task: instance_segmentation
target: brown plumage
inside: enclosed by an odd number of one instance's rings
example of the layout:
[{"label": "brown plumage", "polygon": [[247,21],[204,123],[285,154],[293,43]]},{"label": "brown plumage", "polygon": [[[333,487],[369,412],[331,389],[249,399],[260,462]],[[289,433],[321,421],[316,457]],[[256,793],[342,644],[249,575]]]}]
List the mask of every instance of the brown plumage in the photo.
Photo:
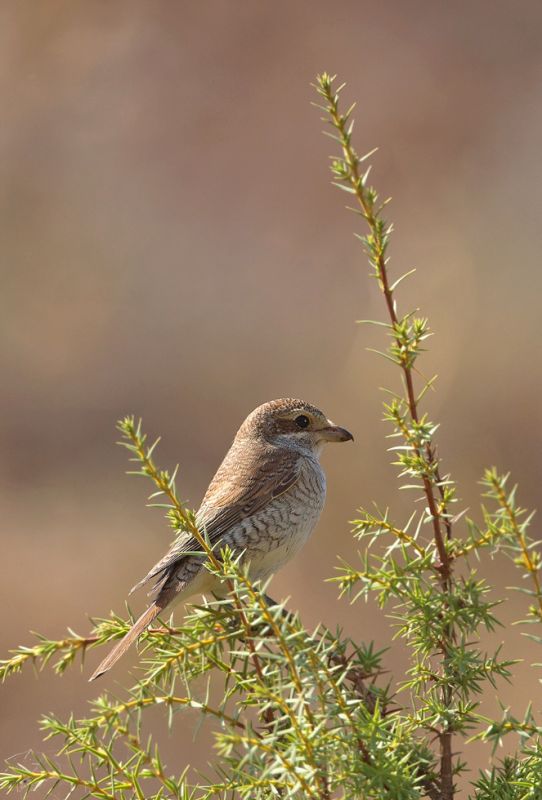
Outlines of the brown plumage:
[{"label": "brown plumage", "polygon": [[[196,516],[198,527],[206,532],[211,544],[229,545],[234,550],[243,551],[251,579],[265,579],[275,572],[298,551],[313,530],[322,509],[325,497],[325,477],[318,459],[326,441],[346,441],[353,438],[349,432],[334,425],[315,407],[300,400],[282,399],[269,402],[255,409],[242,424],[230,449],[211,482]],[[223,593],[224,587],[203,566],[202,557],[189,554],[201,548],[190,533],[178,538],[166,554],[131,591],[154,580],[155,599],[122,640],[117,644],[92,675],[93,680],[108,671],[142,632],[163,610],[197,593]]]},{"label": "brown plumage", "polygon": [[95,671],[89,680],[94,680],[99,677],[110,669],[128,649],[131,645],[161,612],[164,609],[154,601],[140,616],[120,642],[113,648]]}]

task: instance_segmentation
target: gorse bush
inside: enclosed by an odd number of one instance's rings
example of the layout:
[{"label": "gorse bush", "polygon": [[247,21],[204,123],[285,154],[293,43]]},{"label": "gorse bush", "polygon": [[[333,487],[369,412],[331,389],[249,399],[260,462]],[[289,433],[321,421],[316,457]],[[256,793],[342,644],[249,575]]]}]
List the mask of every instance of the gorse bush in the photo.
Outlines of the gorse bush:
[{"label": "gorse bush", "polygon": [[[33,753],[19,763],[11,761],[0,778],[3,790],[41,791],[54,797],[137,798],[373,798],[380,800],[451,800],[457,793],[457,777],[470,767],[469,742],[476,737],[496,746],[507,736],[516,735],[515,755],[498,760],[482,775],[470,774],[470,797],[481,800],[542,798],[542,730],[533,710],[501,712],[491,721],[478,710],[482,693],[513,677],[514,660],[500,649],[484,653],[480,638],[498,625],[498,594],[478,573],[479,560],[498,555],[509,557],[518,568],[526,598],[525,620],[531,637],[542,643],[537,627],[542,621],[540,558],[529,535],[530,514],[521,508],[506,475],[489,468],[482,477],[483,505],[478,520],[467,518],[457,507],[454,482],[442,469],[434,438],[437,427],[424,410],[424,396],[434,380],[422,381],[416,366],[431,330],[427,320],[413,312],[401,313],[395,295],[405,275],[392,278],[388,268],[388,248],[393,227],[384,218],[385,206],[369,182],[368,156],[359,157],[352,144],[352,107],[343,112],[333,78],[323,73],[317,80],[318,103],[338,152],[331,164],[334,185],[347,193],[363,230],[359,236],[384,300],[385,317],[378,322],[388,339],[384,355],[401,374],[401,392],[389,392],[384,408],[401,485],[412,493],[412,515],[400,523],[388,513],[359,512],[353,534],[361,543],[361,562],[341,565],[335,579],[340,593],[356,602],[373,595],[391,619],[408,652],[409,665],[405,675],[383,675],[382,652],[322,626],[308,632],[298,615],[266,602],[263,587],[250,582],[235,553],[213,550],[178,495],[174,474],[157,468],[154,447],[131,416],[118,423],[123,441],[138,472],[153,484],[152,502],[163,508],[175,533],[193,532],[207,556],[207,567],[228,584],[228,597],[193,608],[180,626],[157,623],[143,634],[139,679],[120,699],[105,692],[93,702],[87,719],[45,717],[41,722],[45,738],[56,741],[56,756]],[[184,764],[163,764],[146,712],[159,705],[173,731],[187,707],[212,720],[215,742],[212,776],[188,774]],[[1,666],[4,679],[33,662],[62,673],[90,648],[102,647],[125,635],[132,621],[114,616],[97,622],[88,637],[74,635],[55,642],[41,637],[33,646],[17,648]]]}]

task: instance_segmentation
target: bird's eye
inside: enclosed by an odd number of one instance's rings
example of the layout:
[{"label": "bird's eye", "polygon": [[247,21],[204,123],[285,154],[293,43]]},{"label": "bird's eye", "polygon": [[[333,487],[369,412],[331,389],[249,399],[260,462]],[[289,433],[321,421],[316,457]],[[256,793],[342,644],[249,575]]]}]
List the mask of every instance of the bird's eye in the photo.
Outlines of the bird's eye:
[{"label": "bird's eye", "polygon": [[305,429],[309,426],[310,422],[309,418],[305,415],[299,415],[295,420],[296,425],[301,429]]}]

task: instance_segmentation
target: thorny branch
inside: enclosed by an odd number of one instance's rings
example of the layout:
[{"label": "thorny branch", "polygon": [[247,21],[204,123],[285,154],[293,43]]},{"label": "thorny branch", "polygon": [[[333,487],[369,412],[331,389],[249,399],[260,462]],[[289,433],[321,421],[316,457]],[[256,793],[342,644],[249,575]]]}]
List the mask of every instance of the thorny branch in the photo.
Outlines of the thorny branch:
[{"label": "thorny branch", "polygon": [[[333,77],[323,73],[318,79],[316,90],[325,101],[325,106],[319,106],[326,114],[325,121],[330,122],[337,135],[330,135],[340,143],[343,159],[333,162],[332,170],[337,185],[354,195],[362,216],[366,221],[371,234],[364,238],[370,263],[373,267],[384,298],[395,341],[397,358],[403,376],[408,410],[414,427],[419,428],[421,422],[414,385],[412,356],[414,351],[401,334],[401,321],[398,315],[393,286],[389,280],[386,252],[390,234],[392,229],[380,216],[384,205],[376,206],[376,193],[367,184],[369,170],[362,174],[360,168],[364,159],[358,156],[351,143],[352,125],[350,118],[354,105],[343,115],[339,109],[339,94],[343,86],[333,88]],[[450,595],[453,589],[452,576],[452,563],[445,542],[452,537],[452,522],[446,506],[444,489],[433,444],[430,438],[422,447],[415,442],[409,441],[420,464],[425,461],[425,468],[419,471],[433,529],[434,539],[439,558],[438,568],[443,593]],[[445,723],[439,734],[441,754],[441,768],[440,775],[442,800],[452,800],[454,794],[452,752],[452,730]],[[452,695],[451,687],[443,687],[443,700],[446,706],[451,705]],[[448,644],[445,639],[442,643],[443,669],[447,669]],[[455,634],[450,627],[447,638],[450,642]],[[435,491],[440,494],[440,503],[436,500]]]}]

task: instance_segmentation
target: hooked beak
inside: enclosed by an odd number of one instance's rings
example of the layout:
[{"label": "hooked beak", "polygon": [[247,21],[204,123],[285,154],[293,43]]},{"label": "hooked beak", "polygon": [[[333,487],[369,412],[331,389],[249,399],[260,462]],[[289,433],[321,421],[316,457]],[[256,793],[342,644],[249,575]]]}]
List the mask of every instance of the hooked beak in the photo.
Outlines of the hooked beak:
[{"label": "hooked beak", "polygon": [[328,421],[328,425],[319,431],[322,439],[329,442],[340,442],[353,441],[354,437],[349,431],[344,428],[337,426],[330,421]]}]

